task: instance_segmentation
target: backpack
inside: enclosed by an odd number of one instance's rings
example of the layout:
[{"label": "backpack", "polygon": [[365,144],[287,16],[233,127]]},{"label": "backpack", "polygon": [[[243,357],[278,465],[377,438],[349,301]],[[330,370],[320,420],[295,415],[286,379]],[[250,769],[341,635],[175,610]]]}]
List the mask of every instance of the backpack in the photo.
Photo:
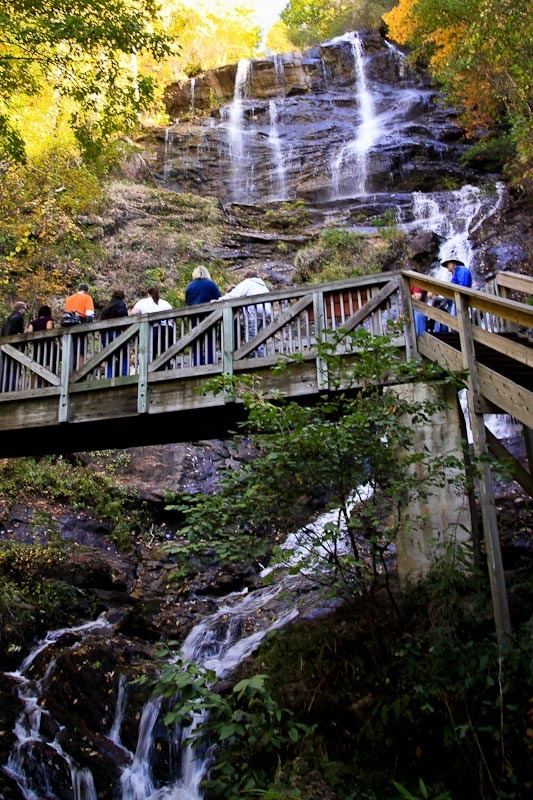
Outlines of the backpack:
[{"label": "backpack", "polygon": [[61,327],[68,327],[80,324],[82,320],[80,314],[74,311],[72,312],[64,312],[60,323]]}]

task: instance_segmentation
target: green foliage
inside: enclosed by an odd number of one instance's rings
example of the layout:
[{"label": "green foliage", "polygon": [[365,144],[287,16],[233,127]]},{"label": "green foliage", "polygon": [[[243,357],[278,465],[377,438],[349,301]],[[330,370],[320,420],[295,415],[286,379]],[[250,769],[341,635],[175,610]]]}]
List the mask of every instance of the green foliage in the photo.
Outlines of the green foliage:
[{"label": "green foliage", "polygon": [[[293,714],[276,703],[267,685],[267,675],[259,674],[240,680],[228,694],[221,695],[212,688],[216,678],[215,673],[200,667],[180,657],[173,656],[164,666],[156,682],[156,692],[170,701],[170,709],[164,718],[167,725],[190,725],[196,720],[196,725],[190,740],[195,748],[213,742],[218,743],[205,787],[213,799],[236,800],[257,795],[278,766],[281,753],[288,756],[297,745],[312,733],[312,728],[294,720]],[[168,659],[172,652],[165,650],[159,654]]]},{"label": "green foliage", "polygon": [[376,224],[380,233],[379,237],[362,236],[356,232],[345,229],[328,228],[323,231],[315,242],[299,250],[295,257],[296,279],[302,282],[318,283],[339,280],[349,277],[358,276],[381,272],[392,264],[398,253],[398,248],[401,241],[401,235],[395,227],[377,220]]},{"label": "green foliage", "polygon": [[3,155],[15,159],[23,158],[22,135],[17,125],[13,104],[22,95],[37,95],[44,85],[53,88],[59,98],[69,98],[73,104],[69,109],[72,125],[83,153],[89,160],[99,154],[103,145],[118,133],[130,129],[136,122],[139,111],[152,97],[152,85],[150,79],[135,74],[127,60],[136,53],[148,53],[155,59],[160,59],[169,52],[169,44],[159,24],[156,4],[150,0],[118,0],[111,5],[104,0],[76,0],[66,3],[61,0],[14,0],[0,8],[0,114],[4,122],[0,126],[0,144]]},{"label": "green foliage", "polygon": [[349,31],[364,28],[378,28],[381,22],[381,15],[390,8],[392,4],[389,0],[352,0],[348,2],[344,0],[290,0],[281,14],[281,18],[286,25],[289,38],[296,46],[305,46],[319,42]]},{"label": "green foliage", "polygon": [[[244,404],[249,416],[244,428],[261,455],[238,470],[224,472],[218,494],[183,497],[167,506],[184,514],[186,522],[176,542],[169,543],[167,550],[176,557],[179,575],[190,568],[190,556],[217,557],[222,560],[239,561],[248,557],[263,560],[272,540],[299,525],[305,500],[312,495],[322,497],[329,507],[338,509],[337,518],[321,532],[315,532],[311,525],[300,530],[306,553],[295,569],[305,568],[318,580],[349,594],[360,591],[379,572],[386,551],[403,521],[399,511],[410,499],[425,497],[432,487],[454,480],[446,470],[457,469],[460,462],[451,456],[444,459],[428,453],[414,453],[409,447],[413,434],[413,425],[425,423],[439,407],[438,402],[411,403],[381,390],[381,381],[448,379],[441,371],[417,361],[402,362],[389,337],[373,336],[363,329],[353,333],[340,332],[318,345],[318,353],[326,367],[330,384],[339,394],[323,397],[311,408],[277,398],[268,401],[253,380],[215,379],[206,390],[224,391]],[[350,542],[350,556],[339,556],[339,545],[347,529]],[[276,557],[291,562],[291,551],[279,551]],[[325,554],[332,567],[325,575],[321,567]]]},{"label": "green foliage", "polygon": [[529,760],[527,732],[533,659],[531,583],[518,587],[514,642],[500,660],[487,608],[490,604],[488,583],[480,575],[468,575],[444,561],[423,583],[397,597],[396,609],[381,596],[365,597],[323,622],[307,624],[276,635],[263,646],[251,668],[269,671],[276,701],[292,710],[299,722],[317,727],[312,745],[300,751],[292,766],[286,763],[283,778],[318,771],[338,797],[354,800],[362,798],[442,798],[480,797],[519,800],[528,779]]},{"label": "green foliage", "polygon": [[0,510],[30,497],[32,501],[59,502],[68,504],[74,509],[90,513],[103,520],[110,526],[110,537],[121,547],[126,549],[131,546],[134,534],[142,529],[144,517],[143,509],[138,510],[133,501],[109,476],[96,473],[92,469],[79,465],[74,465],[60,456],[37,460],[29,458],[7,460],[0,463]]},{"label": "green foliage", "polygon": [[57,544],[51,546],[22,544],[10,542],[0,544],[0,650],[14,650],[23,642],[27,632],[44,623],[51,628],[67,619],[76,606],[77,591],[74,587],[57,577],[58,569],[65,563],[67,556],[65,549]]},{"label": "green foliage", "polygon": [[310,212],[307,204],[304,200],[300,199],[295,201],[281,203],[277,204],[275,209],[268,209],[261,215],[261,226],[268,229],[294,231],[294,229],[304,226],[310,221]]},{"label": "green foliage", "polygon": [[78,220],[78,216],[94,213],[101,209],[105,198],[98,180],[67,148],[54,147],[39,157],[30,159],[26,165],[10,165],[2,174],[3,191],[0,195],[0,218],[2,222],[2,233],[0,237],[0,285],[6,298],[22,296],[34,309],[45,301],[50,303],[55,294],[65,294],[66,289],[81,278],[92,275],[102,258],[101,245],[87,239]]}]

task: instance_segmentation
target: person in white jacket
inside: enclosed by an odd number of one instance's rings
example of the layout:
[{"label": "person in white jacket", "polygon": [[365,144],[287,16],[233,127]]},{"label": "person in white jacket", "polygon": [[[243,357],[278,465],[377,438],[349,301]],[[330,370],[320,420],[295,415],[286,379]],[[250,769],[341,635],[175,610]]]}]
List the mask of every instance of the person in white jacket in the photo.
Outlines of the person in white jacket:
[{"label": "person in white jacket", "polygon": [[[151,324],[152,334],[152,343],[150,360],[154,360],[174,343],[174,321],[171,319],[161,319]],[[154,313],[163,311],[172,310],[172,306],[167,301],[160,297],[158,287],[150,287],[145,297],[136,302],[130,311],[130,315],[141,315]]]},{"label": "person in white jacket", "polygon": [[[243,312],[246,322],[246,332],[245,341],[249,341],[264,327],[271,322],[272,308],[270,301],[262,303],[254,304],[243,306]],[[269,289],[263,279],[255,275],[253,271],[248,271],[245,275],[243,280],[232,289],[218,299],[210,302],[216,302],[228,299],[243,298],[268,293]],[[257,350],[250,354],[264,356],[266,351],[265,346],[261,345]]]}]

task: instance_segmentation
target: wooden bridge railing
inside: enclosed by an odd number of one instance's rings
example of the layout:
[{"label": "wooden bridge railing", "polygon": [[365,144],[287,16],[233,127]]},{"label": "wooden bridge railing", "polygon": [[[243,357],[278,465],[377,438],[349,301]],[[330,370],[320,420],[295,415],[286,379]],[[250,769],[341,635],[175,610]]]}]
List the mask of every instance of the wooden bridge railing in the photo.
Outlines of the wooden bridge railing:
[{"label": "wooden bridge railing", "polygon": [[[421,355],[454,369],[467,369],[478,376],[475,404],[479,408],[483,405],[487,413],[499,411],[510,414],[528,426],[533,425],[533,342],[531,336],[533,332],[533,305],[458,286],[409,271],[402,274],[409,286],[418,286],[434,295],[439,295],[449,299],[454,305],[452,314],[420,301],[412,301],[412,309],[458,334],[459,349],[452,343],[430,335],[418,336],[417,347]],[[528,295],[533,293],[533,278],[499,272],[497,286],[511,287]]]},{"label": "wooden bridge railing", "polygon": [[[384,332],[387,320],[397,320],[402,312],[399,274],[390,273],[319,286],[302,287],[280,292],[136,317],[131,317],[3,338],[0,342],[0,429],[9,426],[8,416],[13,412],[13,400],[20,404],[37,399],[58,398],[56,422],[70,421],[72,398],[77,397],[76,420],[86,417],[79,409],[81,393],[87,395],[86,418],[91,418],[91,394],[109,389],[107,404],[112,405],[118,389],[137,386],[136,414],[149,411],[149,388],[159,383],[270,367],[284,354],[301,353],[310,360],[315,359],[314,346],[322,332],[362,326],[377,334]],[[131,397],[123,414],[132,414]],[[96,413],[105,416],[102,405]],[[51,423],[48,409],[46,425]]]}]

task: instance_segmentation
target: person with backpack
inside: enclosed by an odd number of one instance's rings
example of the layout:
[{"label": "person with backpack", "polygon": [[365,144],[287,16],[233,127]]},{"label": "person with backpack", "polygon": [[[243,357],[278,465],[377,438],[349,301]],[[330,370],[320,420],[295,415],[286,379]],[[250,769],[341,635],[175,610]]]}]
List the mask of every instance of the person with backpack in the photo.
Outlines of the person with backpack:
[{"label": "person with backpack", "polygon": [[[62,327],[68,327],[82,323],[94,321],[95,317],[94,305],[93,300],[89,293],[89,286],[85,282],[79,285],[79,290],[66,298],[64,306],[64,314],[61,323]],[[81,333],[73,337],[74,363],[74,368],[79,369],[84,365],[87,346],[86,335]]]}]

